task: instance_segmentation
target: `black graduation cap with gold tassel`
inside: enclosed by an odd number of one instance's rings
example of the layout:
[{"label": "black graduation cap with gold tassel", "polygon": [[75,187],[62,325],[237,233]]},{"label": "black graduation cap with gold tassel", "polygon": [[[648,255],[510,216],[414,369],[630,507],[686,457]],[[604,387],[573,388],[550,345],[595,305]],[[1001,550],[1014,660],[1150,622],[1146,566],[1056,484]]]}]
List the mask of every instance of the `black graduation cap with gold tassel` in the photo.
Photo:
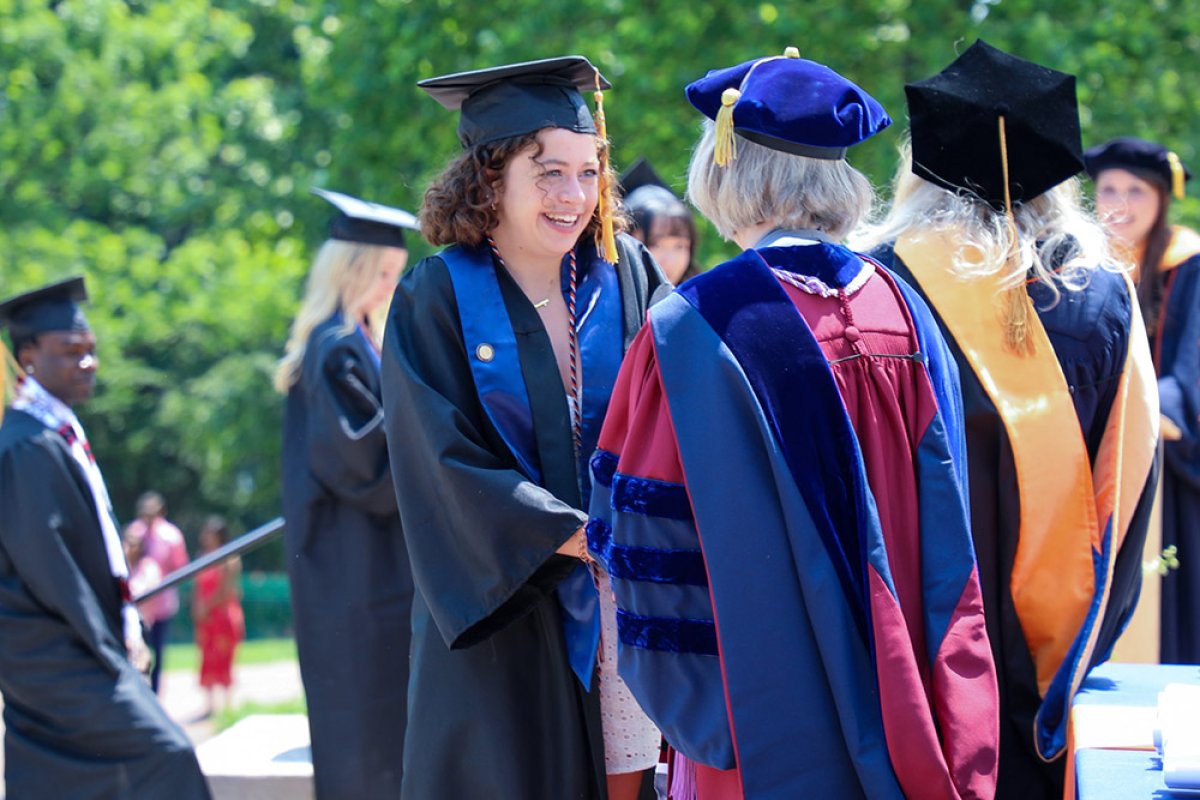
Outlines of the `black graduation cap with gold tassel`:
[{"label": "black graduation cap with gold tassel", "polygon": [[1185,183],[1192,176],[1176,153],[1159,144],[1134,137],[1119,137],[1089,149],[1084,154],[1087,172],[1094,179],[1104,170],[1116,168],[1123,169],[1157,184],[1170,191],[1176,199],[1183,199],[1185,195]]},{"label": "black graduation cap with gold tassel", "polygon": [[[458,135],[463,148],[471,148],[553,127],[595,135],[607,141],[603,91],[612,86],[586,57],[575,55],[512,64],[421,80],[418,85],[447,109],[460,112]],[[597,248],[606,260],[616,263],[617,255],[612,217],[613,209],[608,207],[608,158],[604,156],[601,165],[599,218],[601,225]],[[596,106],[595,117],[589,110],[581,92],[591,88]]]}]

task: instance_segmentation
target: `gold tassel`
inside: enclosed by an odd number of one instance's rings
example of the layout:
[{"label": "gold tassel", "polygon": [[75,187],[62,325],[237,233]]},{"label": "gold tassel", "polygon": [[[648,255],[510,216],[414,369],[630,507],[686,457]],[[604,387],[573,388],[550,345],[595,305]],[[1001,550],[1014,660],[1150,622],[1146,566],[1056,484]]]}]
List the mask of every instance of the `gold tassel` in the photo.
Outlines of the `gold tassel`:
[{"label": "gold tassel", "polygon": [[[1033,350],[1030,315],[1032,310],[1024,281],[1019,281],[1017,285],[1005,291],[1003,314],[1005,326],[1005,343],[1008,348],[1017,354],[1031,354]],[[1006,135],[1005,117],[1001,114],[998,119],[1001,159],[1004,184],[1005,214],[1010,236],[1009,250],[1006,259],[1006,265],[1011,266],[1019,260],[1019,234],[1012,208]]]},{"label": "gold tassel", "polygon": [[608,154],[611,150],[611,146],[608,142],[600,74],[597,69],[595,73],[596,87],[594,98],[596,107],[595,118],[598,137],[607,144],[600,166],[599,195],[598,211],[600,220],[600,233],[597,248],[605,260],[615,265],[619,258],[615,238],[612,210],[609,206],[610,189],[609,184],[610,161]]},{"label": "gold tassel", "polygon": [[2,421],[8,402],[7,395],[10,385],[15,387],[21,371],[20,366],[2,340],[0,340],[0,421]]},{"label": "gold tassel", "polygon": [[734,106],[740,98],[741,94],[740,89],[728,88],[721,95],[722,106],[716,117],[715,138],[713,158],[714,164],[720,167],[727,167],[737,156],[733,117]]},{"label": "gold tassel", "polygon": [[1167,158],[1172,178],[1172,194],[1176,199],[1181,200],[1185,198],[1185,172],[1181,161],[1177,154],[1172,151],[1168,151]]}]

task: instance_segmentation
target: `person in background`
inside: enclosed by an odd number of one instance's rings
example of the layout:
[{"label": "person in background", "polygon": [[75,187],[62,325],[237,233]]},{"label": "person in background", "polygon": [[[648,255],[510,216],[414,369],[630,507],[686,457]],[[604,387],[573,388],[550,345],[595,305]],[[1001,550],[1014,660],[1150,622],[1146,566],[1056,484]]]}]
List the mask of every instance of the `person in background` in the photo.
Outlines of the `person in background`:
[{"label": "person in background", "polygon": [[[148,491],[139,496],[137,503],[137,518],[127,526],[124,535],[126,539],[135,538],[141,541],[146,555],[158,564],[160,573],[164,577],[187,564],[189,560],[185,542],[181,531],[166,519],[166,507],[163,497],[155,491]],[[161,592],[141,605],[141,612],[149,628],[149,643],[153,658],[150,676],[153,692],[159,693],[161,676],[171,620],[179,610],[178,591],[172,588]]]},{"label": "person in background", "polygon": [[1188,228],[1169,224],[1171,198],[1183,199],[1189,172],[1175,153],[1156,143],[1123,136],[1086,151],[1085,165],[1095,184],[1097,211],[1118,254],[1134,264],[1133,276],[1158,378],[1164,460],[1162,474],[1162,547],[1177,547],[1179,568],[1162,577],[1160,656],[1161,663],[1200,664],[1200,416],[1200,262],[1200,235]]},{"label": "person in background", "polygon": [[83,278],[74,278],[0,302],[0,326],[10,333],[12,356],[0,345],[0,372],[8,372],[10,361],[20,374],[0,429],[0,652],[0,692],[3,698],[5,786],[9,798],[169,798],[173,800],[205,800],[210,795],[187,735],[167,717],[140,671],[149,664],[136,609],[129,601],[128,571],[104,479],[74,408],[92,397],[97,367],[96,337],[78,304],[87,297]]},{"label": "person in background", "polygon": [[695,254],[698,241],[695,221],[690,210],[660,177],[645,158],[640,158],[621,177],[620,182],[625,210],[632,223],[627,233],[644,243],[670,282],[676,285],[700,273]]},{"label": "person in background", "polygon": [[1157,400],[1145,333],[1129,280],[1110,259],[1104,231],[1081,207],[1076,175],[1084,168],[1074,78],[977,41],[939,75],[906,86],[911,134],[895,179],[893,204],[883,222],[861,243],[927,298],[955,355],[963,385],[972,531],[1002,699],[998,797],[1025,800],[1063,798],[1070,701],[1092,666],[1105,661],[1138,598],[1143,550],[1156,476]]},{"label": "person in background", "polygon": [[637,699],[676,751],[670,796],[682,800],[772,800],[776,798],[990,798],[996,779],[998,698],[968,524],[961,410],[953,361],[925,304],[891,275],[839,243],[870,211],[874,196],[867,179],[844,160],[847,150],[890,125],[886,111],[858,85],[791,49],[713,72],[686,87],[688,100],[708,119],[691,159],[688,199],[745,252],[683,284],[654,307],[623,364],[592,465],[594,485],[589,547],[612,580],[618,609],[619,669]]},{"label": "person in background", "polygon": [[624,351],[640,326],[653,290],[666,283],[645,248],[633,238],[615,234],[615,190],[600,113],[594,119],[580,91],[609,86],[586,58],[571,56],[433,78],[419,84],[447,109],[461,112],[458,129],[463,149],[427,189],[421,212],[422,233],[443,251],[417,264],[402,280],[391,307],[384,351],[384,419],[416,585],[410,727],[402,797],[594,800],[630,797],[657,760],[659,737],[618,680],[612,658],[596,663],[602,615],[596,588],[582,561],[588,485],[585,471]]},{"label": "person in background", "polygon": [[[157,561],[147,555],[143,538],[131,532],[127,529],[123,536],[123,545],[125,557],[130,571],[128,583],[131,596],[135,598],[162,583],[163,573]],[[148,615],[153,611],[153,598],[138,603],[138,610],[144,622],[148,620]]]},{"label": "person in background", "polygon": [[[197,576],[192,608],[196,644],[200,652],[199,685],[206,691],[206,717],[218,711],[216,696],[219,687],[224,693],[224,708],[232,707],[233,663],[237,646],[245,637],[245,627],[241,599],[241,560],[236,556],[203,571]],[[199,534],[199,547],[201,555],[211,553],[228,542],[229,534],[225,520],[219,516],[209,516]]]},{"label": "person in background", "polygon": [[298,653],[308,709],[317,800],[395,798],[400,793],[407,712],[412,577],[393,486],[381,405],[379,322],[408,259],[404,232],[417,224],[412,214],[331,191],[313,190],[336,208],[327,239],[317,253],[274,385],[286,398],[283,446],[283,499],[287,561]]}]

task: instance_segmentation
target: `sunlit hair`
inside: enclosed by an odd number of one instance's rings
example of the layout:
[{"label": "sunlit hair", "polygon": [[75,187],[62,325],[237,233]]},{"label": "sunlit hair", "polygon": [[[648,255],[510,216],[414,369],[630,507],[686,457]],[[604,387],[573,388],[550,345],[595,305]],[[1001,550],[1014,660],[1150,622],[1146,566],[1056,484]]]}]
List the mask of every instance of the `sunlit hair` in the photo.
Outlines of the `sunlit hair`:
[{"label": "sunlit hair", "polygon": [[[498,190],[505,168],[512,159],[528,150],[534,160],[542,155],[543,147],[537,132],[475,146],[467,150],[450,162],[426,190],[419,215],[422,235],[432,244],[439,246],[458,244],[473,246],[481,244],[487,235],[496,228],[499,222],[496,209]],[[614,231],[622,231],[625,224],[618,196],[614,189],[618,182],[608,161],[609,144],[597,137],[597,154],[603,164],[607,165],[605,181],[601,181],[603,195],[592,218],[579,239],[595,237],[600,229],[599,209],[607,200],[607,207],[614,209]]]},{"label": "sunlit hair", "polygon": [[959,244],[952,260],[955,271],[966,279],[1000,275],[1003,287],[1012,288],[1031,278],[1039,279],[1054,292],[1056,300],[1060,286],[1074,291],[1086,287],[1091,270],[1101,267],[1118,269],[1102,226],[1082,204],[1079,181],[1075,177],[1014,208],[1017,236],[1016,257],[1009,261],[1013,235],[1005,214],[970,193],[948,191],[912,173],[911,145],[907,141],[900,147],[900,163],[893,184],[893,203],[883,220],[853,236],[852,245],[861,252],[895,242],[901,235],[953,231]]},{"label": "sunlit hair", "polygon": [[693,151],[688,178],[688,198],[704,216],[712,222],[724,238],[733,240],[735,232],[768,222],[782,228],[819,229],[836,240],[842,239],[869,214],[874,200],[874,193],[868,179],[844,161],[817,159],[789,154],[764,147],[741,137],[737,137],[737,158],[725,168],[713,164],[714,124],[706,119],[702,137]]},{"label": "sunlit hair", "polygon": [[[361,306],[370,295],[379,277],[387,251],[384,247],[330,239],[325,242],[318,252],[309,274],[305,294],[291,328],[284,356],[277,365],[274,381],[275,388],[284,395],[299,380],[309,337],[314,328],[341,309],[345,313],[340,333],[351,334],[365,309]],[[371,333],[378,339],[378,330]],[[370,320],[373,328],[376,321]]]}]

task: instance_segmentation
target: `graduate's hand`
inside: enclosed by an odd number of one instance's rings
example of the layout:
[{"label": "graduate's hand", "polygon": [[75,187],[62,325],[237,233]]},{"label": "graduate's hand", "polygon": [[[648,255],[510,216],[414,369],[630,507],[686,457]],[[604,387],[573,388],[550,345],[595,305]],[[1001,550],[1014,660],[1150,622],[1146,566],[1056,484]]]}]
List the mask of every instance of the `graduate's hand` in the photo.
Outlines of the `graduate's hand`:
[{"label": "graduate's hand", "polygon": [[580,559],[586,561],[590,560],[587,554],[587,541],[584,527],[582,526],[555,551],[558,554]]},{"label": "graduate's hand", "polygon": [[151,653],[143,640],[139,639],[128,639],[126,643],[127,652],[131,663],[138,671],[144,675],[149,673],[151,665]]},{"label": "graduate's hand", "polygon": [[1178,441],[1182,439],[1183,435],[1182,430],[1167,415],[1161,415],[1160,420],[1160,427],[1162,438],[1167,441]]}]

